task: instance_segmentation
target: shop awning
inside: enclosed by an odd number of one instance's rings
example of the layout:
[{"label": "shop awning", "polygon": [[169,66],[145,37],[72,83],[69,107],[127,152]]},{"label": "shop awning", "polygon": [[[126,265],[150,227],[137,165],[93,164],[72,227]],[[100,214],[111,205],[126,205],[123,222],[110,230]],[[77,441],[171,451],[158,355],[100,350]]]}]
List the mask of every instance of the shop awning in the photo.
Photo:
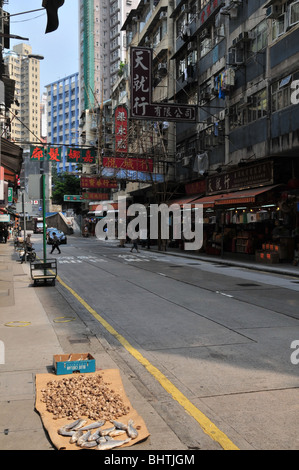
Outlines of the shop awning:
[{"label": "shop awning", "polygon": [[272,186],[250,189],[245,191],[241,191],[223,194],[215,201],[215,206],[224,205],[229,205],[229,206],[237,204],[244,204],[253,203],[257,202],[257,197],[262,194],[270,191],[276,188],[281,185],[272,185]]},{"label": "shop awning", "polygon": [[182,196],[181,198],[173,200],[169,200],[167,203],[169,206],[173,204],[177,204],[181,206],[181,207],[185,204],[187,204],[194,203],[196,199],[200,198],[199,197],[198,193],[197,195],[195,194],[196,195]]},{"label": "shop awning", "polygon": [[2,137],[1,138],[1,165],[7,170],[16,174],[19,174],[21,170],[23,159],[22,155],[23,153],[23,149],[15,144]]},{"label": "shop awning", "polygon": [[196,204],[202,204],[204,208],[212,208],[216,206],[226,205],[231,206],[237,204],[241,204],[256,203],[256,197],[277,187],[281,185],[271,185],[273,186],[262,187],[251,189],[233,192],[208,196],[194,200],[193,203]]}]

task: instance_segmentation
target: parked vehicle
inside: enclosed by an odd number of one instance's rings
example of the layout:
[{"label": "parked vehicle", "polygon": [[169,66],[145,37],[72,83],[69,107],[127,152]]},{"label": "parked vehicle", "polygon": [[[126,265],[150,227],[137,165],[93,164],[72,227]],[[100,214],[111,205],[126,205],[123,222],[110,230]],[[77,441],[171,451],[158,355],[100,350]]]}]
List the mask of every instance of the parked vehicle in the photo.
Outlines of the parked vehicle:
[{"label": "parked vehicle", "polygon": [[48,229],[47,230],[46,236],[47,240],[47,244],[52,244],[53,242],[53,233],[55,232],[60,244],[66,244],[67,242],[67,236],[61,231],[55,228],[50,228]]},{"label": "parked vehicle", "polygon": [[43,228],[44,230],[43,223],[43,218],[41,218],[37,217],[33,219],[33,230],[34,234],[41,233],[43,233]]}]

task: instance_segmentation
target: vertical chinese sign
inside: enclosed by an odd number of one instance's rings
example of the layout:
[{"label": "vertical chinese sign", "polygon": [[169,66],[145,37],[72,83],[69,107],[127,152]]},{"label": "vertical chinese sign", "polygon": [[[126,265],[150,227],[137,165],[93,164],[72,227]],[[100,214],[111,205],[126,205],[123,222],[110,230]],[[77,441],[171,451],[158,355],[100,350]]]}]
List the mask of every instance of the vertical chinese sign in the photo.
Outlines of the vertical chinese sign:
[{"label": "vertical chinese sign", "polygon": [[128,112],[126,106],[121,105],[115,108],[115,152],[128,153]]},{"label": "vertical chinese sign", "polygon": [[130,113],[132,118],[154,120],[172,121],[179,122],[179,121],[196,122],[197,107],[193,105],[154,103],[152,101],[152,72],[151,68],[152,60],[152,49],[141,47],[131,47],[131,96]]}]

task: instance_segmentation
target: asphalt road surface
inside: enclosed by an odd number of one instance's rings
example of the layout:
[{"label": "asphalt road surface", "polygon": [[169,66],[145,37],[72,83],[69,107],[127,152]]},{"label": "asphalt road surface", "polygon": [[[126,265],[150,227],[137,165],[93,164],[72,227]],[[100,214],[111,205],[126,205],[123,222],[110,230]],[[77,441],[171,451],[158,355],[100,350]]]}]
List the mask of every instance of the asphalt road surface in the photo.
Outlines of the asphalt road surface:
[{"label": "asphalt road surface", "polygon": [[[96,239],[68,237],[68,244],[61,246],[61,254],[54,254],[58,261],[58,274],[61,281],[56,283],[56,287],[96,337],[102,342],[124,371],[129,371],[135,379],[135,385],[179,438],[183,448],[195,449],[216,448],[263,449],[299,449],[297,426],[299,415],[299,369],[292,343],[299,338],[299,283],[298,279],[184,257],[177,257],[165,252],[142,250],[138,253],[130,253],[131,244],[122,249],[113,241],[100,242]],[[38,255],[42,256],[42,237],[36,234],[33,239]],[[205,427],[204,438],[198,430]],[[50,249],[48,245],[47,255],[50,259]]]}]

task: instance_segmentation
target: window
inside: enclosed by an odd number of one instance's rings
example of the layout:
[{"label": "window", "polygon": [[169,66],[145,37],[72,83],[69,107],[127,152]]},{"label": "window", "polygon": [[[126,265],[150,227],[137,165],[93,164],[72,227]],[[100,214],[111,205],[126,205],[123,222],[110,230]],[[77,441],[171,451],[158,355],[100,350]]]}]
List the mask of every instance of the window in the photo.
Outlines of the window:
[{"label": "window", "polygon": [[272,112],[274,112],[284,108],[292,104],[291,99],[291,95],[293,90],[291,88],[292,82],[299,79],[299,72],[287,76],[274,83],[271,88],[272,102]]},{"label": "window", "polygon": [[267,90],[265,89],[251,96],[251,103],[248,108],[248,123],[255,121],[264,117],[267,115]]},{"label": "window", "polygon": [[289,26],[292,26],[299,22],[299,1],[296,1],[290,5],[289,6]]},{"label": "window", "polygon": [[268,21],[264,20],[252,30],[253,35],[254,37],[252,41],[251,48],[251,52],[255,53],[262,50],[263,49],[267,46],[267,37],[268,31],[267,26],[267,22]]}]

